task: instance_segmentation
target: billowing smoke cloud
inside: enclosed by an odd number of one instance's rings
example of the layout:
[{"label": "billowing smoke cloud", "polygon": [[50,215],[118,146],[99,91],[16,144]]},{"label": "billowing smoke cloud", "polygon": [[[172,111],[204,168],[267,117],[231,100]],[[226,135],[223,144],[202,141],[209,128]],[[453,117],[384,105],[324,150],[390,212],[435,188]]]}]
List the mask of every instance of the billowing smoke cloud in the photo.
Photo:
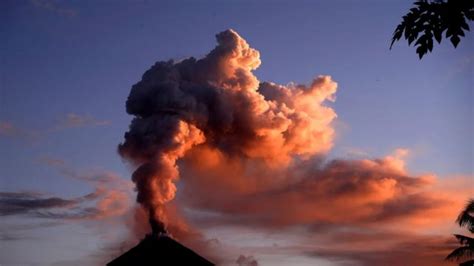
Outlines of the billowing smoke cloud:
[{"label": "billowing smoke cloud", "polygon": [[138,191],[137,200],[147,208],[153,210],[157,219],[164,220],[163,205],[173,199],[176,191],[175,182],[179,175],[177,161],[199,144],[231,158],[244,158],[275,168],[283,167],[289,165],[295,156],[303,158],[328,151],[332,144],[334,132],[330,124],[336,115],[332,109],[322,104],[327,100],[333,100],[336,89],[336,83],[326,76],[315,79],[310,86],[294,85],[287,87],[269,83],[260,83],[251,71],[260,65],[259,52],[253,49],[233,30],[227,30],[217,35],[218,46],[202,59],[189,58],[180,62],[169,61],[157,63],[143,75],[142,80],[133,86],[126,105],[128,113],[135,116],[125,137],[125,141],[119,147],[119,153],[138,166],[132,177]]},{"label": "billowing smoke cloud", "polygon": [[[259,52],[253,49],[233,29],[217,34],[217,46],[201,60],[191,58],[176,62],[171,60],[158,62],[145,72],[141,80],[133,86],[126,104],[127,112],[134,116],[123,143],[118,146],[119,153],[137,167],[132,177],[138,191],[137,200],[158,219],[168,224],[168,229],[181,238],[199,235],[182,217],[179,210],[183,207],[200,214],[185,217],[195,226],[211,228],[222,225],[248,225],[262,229],[290,227],[304,227],[308,233],[329,232],[340,234],[340,229],[364,232],[375,231],[393,235],[393,230],[413,233],[421,228],[427,232],[441,225],[445,228],[449,226],[466,199],[473,191],[466,178],[444,180],[430,174],[412,174],[405,168],[405,158],[410,151],[399,148],[386,157],[348,160],[326,160],[325,156],[332,146],[335,133],[332,124],[337,114],[327,103],[335,100],[337,85],[329,76],[319,76],[308,85],[293,84],[283,85],[259,81],[252,72],[260,65]],[[352,252],[362,253],[368,250],[353,250],[346,247],[306,250],[307,254],[326,257],[337,256],[349,258]],[[170,207],[177,190],[175,183],[180,176],[184,179],[181,196]],[[404,240],[387,248],[406,248]],[[372,262],[381,258],[365,253]],[[190,247],[199,248],[198,244]]]},{"label": "billowing smoke cloud", "polygon": [[247,162],[226,159],[211,152],[206,148],[199,148],[192,151],[185,159],[182,169],[186,182],[182,196],[182,202],[194,209],[210,211],[221,215],[210,217],[210,223],[242,224],[251,224],[266,227],[276,227],[300,225],[314,226],[330,224],[366,226],[376,223],[384,225],[409,224],[412,229],[424,226],[434,226],[451,221],[465,200],[472,191],[472,187],[467,179],[438,180],[434,175],[411,175],[405,168],[404,156],[407,150],[397,150],[394,154],[378,159],[348,160],[332,160],[325,163],[318,159],[298,162],[284,169],[270,169],[263,167],[255,167],[249,170]]}]

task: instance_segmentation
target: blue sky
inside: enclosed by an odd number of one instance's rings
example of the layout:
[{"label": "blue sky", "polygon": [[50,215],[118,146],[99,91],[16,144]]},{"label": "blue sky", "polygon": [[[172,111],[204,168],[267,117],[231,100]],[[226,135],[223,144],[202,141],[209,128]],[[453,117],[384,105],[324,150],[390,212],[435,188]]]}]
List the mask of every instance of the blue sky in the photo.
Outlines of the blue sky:
[{"label": "blue sky", "polygon": [[[411,1],[392,0],[388,1],[141,1],[43,1],[2,1],[0,11],[1,46],[0,121],[15,128],[14,134],[0,134],[0,191],[41,191],[65,197],[75,197],[91,191],[89,185],[66,177],[60,171],[43,163],[45,158],[59,158],[75,169],[112,171],[127,179],[131,171],[116,153],[117,144],[121,142],[130,120],[125,111],[125,102],[131,87],[152,64],[158,60],[181,59],[191,56],[202,57],[215,45],[214,34],[229,28],[234,29],[261,53],[262,65],[255,73],[261,81],[309,83],[313,77],[322,74],[331,75],[338,84],[337,101],[332,104],[338,115],[336,126],[338,134],[330,157],[350,157],[357,153],[370,157],[382,156],[401,146],[412,150],[408,168],[417,173],[432,172],[443,178],[473,174],[473,66],[474,54],[472,33],[463,39],[456,50],[445,40],[420,61],[414,49],[401,40],[389,51],[390,40],[394,28],[411,5]],[[79,227],[89,238],[78,238],[75,243],[100,242],[89,230]],[[60,260],[77,259],[77,255],[59,254],[57,249],[51,248],[50,252]],[[29,242],[24,240],[4,242],[12,250]],[[71,114],[81,117],[79,122],[71,121]],[[37,229],[28,232],[34,235],[44,229]],[[55,262],[45,258],[41,265]],[[7,258],[15,263],[15,255]],[[32,262],[39,255],[30,255]],[[45,230],[65,230],[56,227]]]}]

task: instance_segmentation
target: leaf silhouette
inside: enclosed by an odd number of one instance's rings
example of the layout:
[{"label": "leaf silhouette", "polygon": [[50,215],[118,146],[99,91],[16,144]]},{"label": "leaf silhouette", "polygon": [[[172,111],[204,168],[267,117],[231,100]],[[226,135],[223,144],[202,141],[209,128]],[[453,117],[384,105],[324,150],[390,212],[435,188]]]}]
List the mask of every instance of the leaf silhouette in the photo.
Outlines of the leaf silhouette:
[{"label": "leaf silhouette", "polygon": [[414,44],[417,53],[421,59],[428,51],[432,52],[434,39],[440,44],[443,37],[443,33],[446,32],[445,37],[449,38],[454,47],[456,48],[465,34],[470,28],[466,20],[470,21],[474,20],[474,1],[470,0],[436,0],[432,1],[426,0],[421,0],[414,3],[414,5],[406,15],[402,17],[402,21],[395,29],[390,46],[391,50],[396,41],[398,41],[403,37],[406,39],[409,45]]},{"label": "leaf silhouette", "polygon": [[[472,260],[474,257],[474,238],[462,235],[456,234],[454,236],[458,241],[461,246],[453,250],[445,259],[448,260],[453,260],[472,259],[459,264],[461,266],[474,265],[474,260]],[[463,210],[460,213],[456,220],[460,227],[466,226],[472,234],[474,231],[474,217],[470,214],[474,213],[474,199],[470,199]]]}]

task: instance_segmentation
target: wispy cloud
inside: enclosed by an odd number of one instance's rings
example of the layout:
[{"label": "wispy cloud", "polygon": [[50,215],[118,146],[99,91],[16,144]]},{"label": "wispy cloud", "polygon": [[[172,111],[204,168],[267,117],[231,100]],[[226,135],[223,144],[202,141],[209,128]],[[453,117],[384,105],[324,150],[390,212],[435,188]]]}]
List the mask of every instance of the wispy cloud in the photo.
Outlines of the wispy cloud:
[{"label": "wispy cloud", "polygon": [[333,242],[329,242],[323,247],[318,247],[313,251],[305,252],[305,255],[329,259],[341,265],[442,265],[446,265],[444,258],[450,251],[455,248],[457,243],[449,235],[443,236],[438,235],[424,236],[411,235],[389,234],[384,233],[378,234],[361,234],[351,237],[351,234],[336,234],[329,232],[329,235],[333,234]]},{"label": "wispy cloud", "polygon": [[[131,213],[133,198],[133,186],[130,180],[122,178],[114,172],[102,170],[75,169],[62,159],[42,155],[37,161],[47,167],[54,169],[65,178],[75,182],[82,182],[92,187],[91,192],[72,196],[59,195],[36,190],[30,191],[0,191],[0,241],[6,242],[27,241],[31,240],[44,241],[49,240],[36,233],[39,228],[65,226],[87,226],[87,230],[93,230],[96,236],[106,239],[118,237],[110,231],[117,229],[117,225],[123,226]],[[87,265],[103,265],[110,260],[110,253],[114,256],[118,255],[117,250],[106,253],[98,248],[97,252],[88,257]],[[93,256],[101,256],[94,259]],[[70,265],[70,262],[63,265]]]},{"label": "wispy cloud", "polygon": [[95,118],[89,115],[82,115],[74,113],[68,113],[58,118],[54,124],[45,127],[41,129],[27,128],[21,127],[17,125],[10,121],[5,121],[7,120],[0,121],[0,137],[16,138],[21,140],[36,141],[40,138],[50,133],[64,130],[68,129],[79,128],[94,127],[111,125],[109,120],[103,120]]},{"label": "wispy cloud", "polygon": [[61,219],[67,220],[100,219],[107,218],[124,214],[128,208],[129,201],[129,197],[126,192],[115,190],[107,190],[98,188],[93,192],[79,197],[71,198],[65,198],[49,195],[33,194],[14,192],[0,192],[0,216],[25,216],[33,218],[38,218]]},{"label": "wispy cloud", "polygon": [[369,158],[369,152],[361,148],[355,147],[346,147],[345,149],[344,147],[345,156],[352,159],[362,159]]},{"label": "wispy cloud", "polygon": [[18,235],[9,233],[7,232],[0,232],[0,241],[4,242],[9,241],[14,241],[19,240],[28,239],[28,237]]},{"label": "wispy cloud", "polygon": [[38,138],[41,134],[39,131],[35,130],[29,130],[22,128],[19,127],[13,124],[12,122],[8,121],[0,121],[0,137],[18,138],[21,139],[31,141],[37,140]]},{"label": "wispy cloud", "polygon": [[[75,9],[68,7],[61,6],[57,1],[53,0],[30,0],[30,3],[37,7],[57,14],[63,16],[69,17],[73,17],[77,15],[77,11]],[[65,3],[64,0],[63,3]]]},{"label": "wispy cloud", "polygon": [[101,170],[77,170],[63,159],[45,155],[38,157],[37,162],[41,163],[52,168],[57,171],[62,175],[67,178],[81,181],[94,186],[100,185],[123,190],[126,191],[133,189],[133,185],[130,180],[121,178],[120,176],[115,173],[111,171]]},{"label": "wispy cloud", "polygon": [[92,193],[78,198],[66,199],[58,197],[50,197],[37,192],[0,192],[0,216],[19,215],[27,214],[40,217],[48,216],[46,211],[54,209],[59,210],[64,210],[73,209],[83,202],[95,199],[98,197],[98,193]]},{"label": "wispy cloud", "polygon": [[111,121],[105,120],[100,120],[93,117],[89,115],[81,115],[74,113],[69,113],[64,116],[60,118],[58,122],[54,128],[58,130],[63,129],[70,128],[91,127],[98,126],[102,126],[109,125]]},{"label": "wispy cloud", "polygon": [[47,165],[51,167],[59,168],[65,166],[66,164],[66,162],[64,160],[57,158],[46,156],[40,156],[36,161],[42,164]]},{"label": "wispy cloud", "polygon": [[3,121],[0,121],[0,135],[3,135],[8,136],[13,135],[16,131],[17,129],[11,123]]},{"label": "wispy cloud", "polygon": [[64,160],[43,156],[37,160],[59,171],[65,177],[84,182],[94,187],[93,191],[87,194],[81,196],[70,198],[64,198],[36,191],[4,192],[0,192],[0,216],[12,216],[16,215],[41,218],[73,220],[92,219],[101,219],[123,215],[130,207],[132,186],[130,181],[124,179],[112,172],[108,171],[77,171],[68,165]]}]

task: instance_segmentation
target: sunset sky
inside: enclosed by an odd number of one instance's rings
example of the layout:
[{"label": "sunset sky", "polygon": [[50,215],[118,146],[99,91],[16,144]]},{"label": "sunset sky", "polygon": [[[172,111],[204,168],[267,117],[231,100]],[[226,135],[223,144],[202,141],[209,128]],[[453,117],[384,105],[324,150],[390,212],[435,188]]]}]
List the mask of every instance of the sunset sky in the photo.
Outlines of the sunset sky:
[{"label": "sunset sky", "polygon": [[[457,214],[469,197],[474,196],[473,38],[470,32],[455,50],[446,40],[420,61],[413,47],[400,40],[389,50],[393,30],[412,5],[412,1],[393,0],[385,1],[102,1],[7,0],[0,3],[1,38],[0,91],[0,265],[101,265],[133,246],[148,228],[143,228],[143,214],[136,210],[134,185],[131,180],[134,164],[149,160],[132,145],[116,152],[133,117],[126,112],[126,101],[131,89],[157,61],[175,60],[170,69],[190,76],[189,87],[200,86],[200,78],[211,84],[201,96],[185,95],[200,98],[202,106],[208,107],[207,95],[215,90],[242,90],[218,102],[235,117],[250,118],[241,126],[262,138],[253,138],[237,131],[232,123],[230,133],[220,131],[227,116],[211,112],[199,113],[200,105],[194,109],[183,103],[183,112],[197,114],[184,124],[191,144],[176,158],[181,178],[177,185],[176,198],[167,205],[170,219],[184,243],[222,265],[381,265],[445,265],[442,260],[454,246],[451,233],[464,232],[453,223]],[[140,117],[147,102],[139,97],[154,95],[147,89],[155,80],[136,86],[143,89],[132,103]],[[183,98],[170,93],[155,97],[178,102]],[[291,143],[279,144],[281,135],[295,137]],[[282,129],[288,124],[304,125],[291,131]],[[153,75],[172,83],[174,77],[160,77],[157,69]],[[204,114],[215,126],[199,121]],[[215,41],[218,33],[222,37],[220,45]],[[189,62],[188,57],[204,60]],[[236,59],[227,54],[229,48]]]}]

